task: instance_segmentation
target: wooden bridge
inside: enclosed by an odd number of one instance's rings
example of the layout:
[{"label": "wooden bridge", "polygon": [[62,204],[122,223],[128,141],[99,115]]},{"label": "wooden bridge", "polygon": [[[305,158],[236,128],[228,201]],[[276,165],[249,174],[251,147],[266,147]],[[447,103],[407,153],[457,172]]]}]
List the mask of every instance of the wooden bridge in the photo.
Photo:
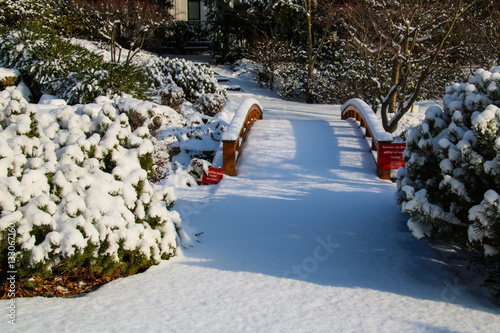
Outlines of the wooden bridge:
[{"label": "wooden bridge", "polygon": [[[406,147],[405,143],[394,143],[392,134],[385,131],[382,126],[379,119],[368,105],[360,99],[351,99],[341,107],[341,119],[346,120],[352,118],[360,123],[360,127],[365,129],[365,136],[371,139],[371,146],[377,165],[377,174],[380,179],[392,179],[396,178],[396,171],[399,167],[404,166],[402,155]],[[243,101],[236,112],[234,117],[227,131],[223,134],[221,148],[217,153],[214,161],[214,165],[223,169],[225,174],[231,176],[236,176],[237,172],[237,164],[243,144],[252,125],[257,121],[263,119],[263,109],[259,102],[252,97]]]}]

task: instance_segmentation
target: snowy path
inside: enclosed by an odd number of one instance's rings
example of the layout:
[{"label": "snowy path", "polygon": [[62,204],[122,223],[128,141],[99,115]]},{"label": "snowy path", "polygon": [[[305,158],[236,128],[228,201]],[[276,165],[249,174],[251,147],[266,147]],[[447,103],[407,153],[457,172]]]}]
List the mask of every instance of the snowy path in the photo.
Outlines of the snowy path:
[{"label": "snowy path", "polygon": [[457,278],[428,246],[411,235],[393,197],[394,184],[375,178],[375,167],[366,142],[357,126],[351,121],[341,121],[338,106],[307,106],[296,103],[286,103],[268,96],[258,96],[265,110],[264,119],[253,126],[239,162],[238,177],[227,177],[218,185],[178,190],[177,210],[181,213],[184,223],[200,235],[200,242],[177,257],[138,275],[112,282],[95,292],[72,299],[18,299],[18,323],[14,330],[3,320],[0,324],[0,332],[338,332],[500,332],[500,313],[470,281]]}]

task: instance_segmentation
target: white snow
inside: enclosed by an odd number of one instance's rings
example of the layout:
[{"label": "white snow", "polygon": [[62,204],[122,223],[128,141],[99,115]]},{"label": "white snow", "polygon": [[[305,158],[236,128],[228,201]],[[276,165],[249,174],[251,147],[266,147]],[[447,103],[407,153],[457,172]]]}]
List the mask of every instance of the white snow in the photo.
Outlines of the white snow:
[{"label": "white snow", "polygon": [[67,105],[67,103],[65,100],[57,98],[56,96],[48,94],[43,94],[40,99],[38,103],[40,104],[49,105]]},{"label": "white snow", "polygon": [[[243,87],[243,92],[229,93],[228,105],[235,105],[249,97],[257,99],[264,109],[264,120],[257,121],[251,129],[239,161],[238,177],[225,177],[219,185],[184,188],[177,188],[176,210],[182,219],[183,231],[190,230],[190,237],[199,236],[193,247],[182,250],[180,255],[142,273],[114,281],[89,294],[72,298],[42,298],[16,299],[16,327],[9,325],[5,314],[0,322],[1,332],[352,332],[500,332],[500,310],[489,302],[485,291],[468,278],[451,270],[427,244],[414,238],[406,226],[406,219],[394,199],[395,187],[391,182],[378,179],[370,148],[356,122],[340,120],[340,105],[311,105],[283,101],[267,91],[254,88],[248,81],[231,77],[232,82]],[[106,210],[90,192],[86,200],[92,200],[103,214]],[[7,315],[8,300],[0,300],[0,306]],[[225,68],[218,68],[219,75],[229,75]],[[0,225],[8,222],[6,216],[0,220]],[[145,247],[150,239],[143,239]]]},{"label": "white snow", "polygon": [[21,75],[20,71],[16,69],[4,68],[0,68],[0,80],[2,80],[8,77],[20,77]]}]

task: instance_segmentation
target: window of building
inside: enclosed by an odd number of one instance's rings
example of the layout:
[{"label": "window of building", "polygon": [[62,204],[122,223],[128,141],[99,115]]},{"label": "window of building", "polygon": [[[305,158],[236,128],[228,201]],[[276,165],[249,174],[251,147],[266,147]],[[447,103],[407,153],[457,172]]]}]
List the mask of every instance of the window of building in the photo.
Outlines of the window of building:
[{"label": "window of building", "polygon": [[200,21],[201,19],[201,1],[199,0],[188,0],[188,20],[191,21]]}]

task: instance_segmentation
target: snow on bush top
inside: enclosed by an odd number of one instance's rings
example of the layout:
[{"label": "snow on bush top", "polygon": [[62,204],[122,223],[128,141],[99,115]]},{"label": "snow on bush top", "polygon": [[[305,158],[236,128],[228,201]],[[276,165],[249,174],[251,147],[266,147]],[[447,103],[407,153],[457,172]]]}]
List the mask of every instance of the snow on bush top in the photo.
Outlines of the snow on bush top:
[{"label": "snow on bush top", "polygon": [[120,262],[126,253],[136,252],[138,257],[154,262],[173,255],[178,244],[176,228],[180,228],[180,218],[178,213],[170,210],[176,199],[172,188],[157,186],[149,182],[147,177],[153,154],[153,144],[142,134],[144,127],[132,132],[126,115],[122,113],[111,103],[97,103],[75,106],[63,106],[39,107],[28,103],[16,88],[0,92],[0,235],[4,236],[9,225],[18,227],[16,241],[22,261],[46,269],[68,258],[87,253],[93,261],[103,257],[110,258],[112,262]]},{"label": "snow on bush top", "polygon": [[18,70],[14,69],[4,68],[0,68],[0,80],[2,80],[7,77],[20,77],[21,75],[21,74]]}]

